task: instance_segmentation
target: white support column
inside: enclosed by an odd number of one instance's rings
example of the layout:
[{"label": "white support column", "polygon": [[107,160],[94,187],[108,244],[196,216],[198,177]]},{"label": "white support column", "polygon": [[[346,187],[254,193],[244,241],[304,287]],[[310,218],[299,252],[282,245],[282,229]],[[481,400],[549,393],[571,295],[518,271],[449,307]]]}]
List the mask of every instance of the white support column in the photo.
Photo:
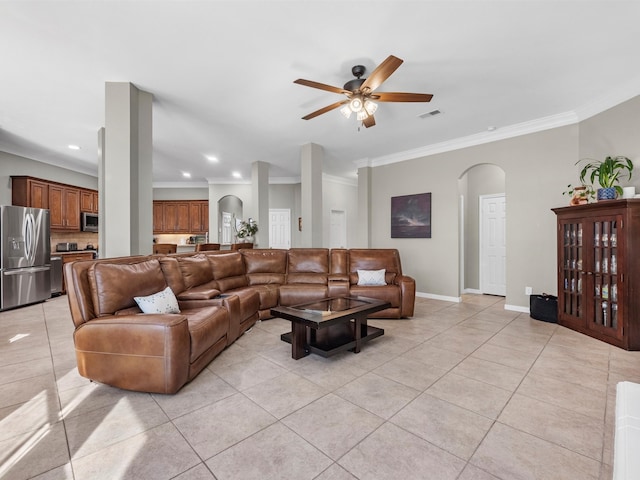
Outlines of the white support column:
[{"label": "white support column", "polygon": [[270,243],[269,240],[269,164],[265,162],[257,161],[252,163],[252,195],[253,217],[257,224],[259,229],[256,238],[259,242],[259,248],[269,248]]},{"label": "white support column", "polygon": [[108,257],[126,256],[151,253],[153,233],[152,190],[152,95],[136,88],[133,84],[126,82],[107,82],[105,90],[105,124],[103,158],[103,164],[98,171],[103,175],[99,180],[101,200],[101,256]]},{"label": "white support column", "polygon": [[357,228],[358,232],[356,241],[360,248],[370,248],[371,228],[371,183],[372,167],[363,167],[358,169],[358,211]]},{"label": "white support column", "polygon": [[323,247],[323,208],[322,175],[324,151],[320,145],[310,143],[302,146],[301,159],[301,195],[302,229],[301,235],[302,247]]}]

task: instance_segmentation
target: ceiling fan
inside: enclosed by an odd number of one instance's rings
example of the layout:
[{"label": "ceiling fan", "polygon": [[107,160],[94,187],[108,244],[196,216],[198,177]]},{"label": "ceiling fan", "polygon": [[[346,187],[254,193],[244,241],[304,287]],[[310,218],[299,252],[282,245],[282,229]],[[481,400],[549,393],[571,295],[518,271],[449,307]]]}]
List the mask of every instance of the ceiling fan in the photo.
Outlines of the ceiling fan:
[{"label": "ceiling fan", "polygon": [[356,114],[358,120],[367,128],[375,125],[374,113],[378,105],[373,101],[382,102],[429,102],[432,98],[433,94],[426,94],[395,92],[374,92],[404,61],[390,54],[381,64],[377,66],[368,78],[360,78],[364,75],[366,68],[361,65],[357,65],[352,68],[352,73],[356,78],[349,81],[341,88],[303,79],[296,79],[294,83],[335,93],[344,94],[347,98],[341,101],[334,103],[302,117],[305,121],[343,106],[340,111],[348,118],[352,113]]}]

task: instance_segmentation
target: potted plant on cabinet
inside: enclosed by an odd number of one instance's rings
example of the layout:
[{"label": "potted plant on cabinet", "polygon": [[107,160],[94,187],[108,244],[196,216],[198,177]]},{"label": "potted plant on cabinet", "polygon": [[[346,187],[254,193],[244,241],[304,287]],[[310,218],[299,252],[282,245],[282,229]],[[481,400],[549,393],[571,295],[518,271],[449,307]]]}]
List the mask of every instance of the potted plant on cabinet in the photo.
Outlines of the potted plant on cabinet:
[{"label": "potted plant on cabinet", "polygon": [[257,233],[258,229],[257,223],[251,218],[249,218],[248,221],[242,221],[239,223],[239,227],[237,231],[237,237],[243,240],[243,242],[247,242],[252,243],[253,241],[253,236]]},{"label": "potted plant on cabinet", "polygon": [[[601,188],[597,190],[597,199],[602,200],[615,199],[618,194],[622,195],[623,191],[621,186],[618,184],[621,176],[627,176],[627,180],[631,179],[634,166],[631,160],[624,156],[607,156],[604,161],[587,159],[588,163],[582,168],[580,175],[580,180],[584,185],[587,175],[593,184],[596,178]],[[576,165],[582,161],[581,159]]]},{"label": "potted plant on cabinet", "polygon": [[588,204],[590,200],[595,198],[596,193],[591,185],[586,185],[582,184],[577,186],[573,186],[571,184],[567,185],[568,190],[562,194],[571,196],[570,203],[571,206]]}]

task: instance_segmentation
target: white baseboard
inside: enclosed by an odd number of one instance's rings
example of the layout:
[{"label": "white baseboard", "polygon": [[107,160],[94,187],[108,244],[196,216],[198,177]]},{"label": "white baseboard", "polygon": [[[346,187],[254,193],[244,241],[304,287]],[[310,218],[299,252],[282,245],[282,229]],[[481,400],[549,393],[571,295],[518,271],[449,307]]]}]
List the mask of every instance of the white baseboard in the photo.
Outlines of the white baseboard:
[{"label": "white baseboard", "polygon": [[524,307],[515,305],[511,305],[505,304],[504,308],[505,310],[521,312],[521,313],[525,313],[529,314],[531,312],[530,311],[529,307]]},{"label": "white baseboard", "polygon": [[468,288],[464,289],[463,293],[470,294],[482,294],[481,290],[477,289],[471,289]]},{"label": "white baseboard", "polygon": [[455,297],[439,295],[427,293],[420,292],[416,292],[416,297],[426,298],[430,299],[460,303],[462,301],[461,297]]}]

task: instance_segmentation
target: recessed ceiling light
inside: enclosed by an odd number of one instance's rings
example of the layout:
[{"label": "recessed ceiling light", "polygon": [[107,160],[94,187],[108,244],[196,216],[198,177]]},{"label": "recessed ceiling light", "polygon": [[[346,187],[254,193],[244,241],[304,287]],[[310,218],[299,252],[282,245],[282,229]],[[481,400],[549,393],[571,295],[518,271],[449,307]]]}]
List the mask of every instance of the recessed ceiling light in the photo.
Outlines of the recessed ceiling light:
[{"label": "recessed ceiling light", "polygon": [[69,144],[68,147],[69,149],[74,150],[80,150],[81,148],[81,147],[77,145]]},{"label": "recessed ceiling light", "polygon": [[231,173],[234,178],[242,178],[242,176],[240,172],[235,171]]},{"label": "recessed ceiling light", "polygon": [[183,177],[187,178],[191,178],[191,174],[188,172],[182,172]]},{"label": "recessed ceiling light", "polygon": [[218,163],[219,161],[217,157],[213,155],[205,155],[205,158],[209,161],[214,163]]}]

